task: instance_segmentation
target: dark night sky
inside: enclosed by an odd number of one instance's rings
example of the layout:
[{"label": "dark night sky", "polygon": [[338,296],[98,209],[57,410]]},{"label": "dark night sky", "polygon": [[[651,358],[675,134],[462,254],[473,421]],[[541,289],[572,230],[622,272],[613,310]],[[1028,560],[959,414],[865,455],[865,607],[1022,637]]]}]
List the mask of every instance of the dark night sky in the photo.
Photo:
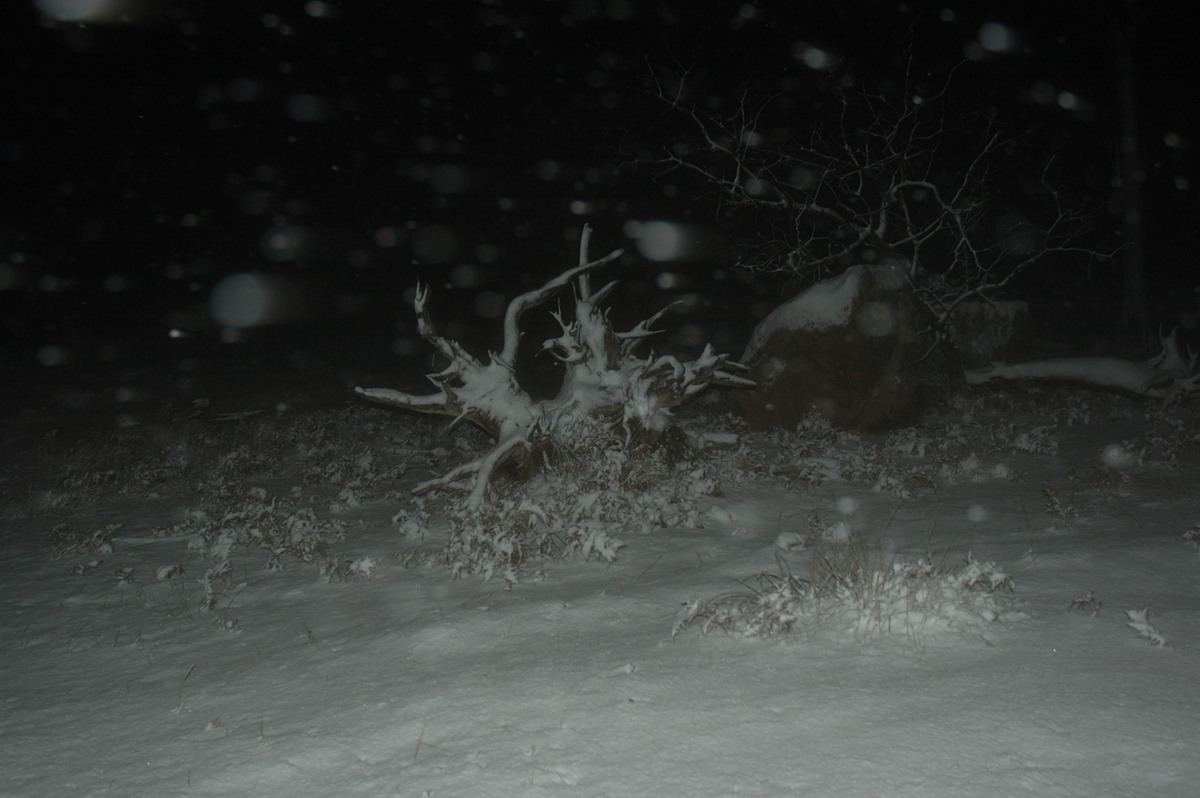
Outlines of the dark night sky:
[{"label": "dark night sky", "polygon": [[[909,37],[917,65],[936,73],[969,56],[963,87],[1068,165],[1072,195],[1103,208],[1111,205],[1115,116],[1112,45],[1107,3],[950,3],[627,0],[320,2],[256,0],[19,0],[0,29],[4,116],[0,124],[0,298],[9,362],[23,364],[46,343],[73,349],[75,360],[89,357],[82,339],[165,336],[171,327],[197,326],[213,287],[228,273],[270,271],[309,289],[306,307],[320,317],[357,308],[361,319],[405,315],[401,297],[419,276],[481,291],[545,277],[571,261],[580,225],[591,221],[599,249],[631,245],[621,233],[627,220],[662,218],[710,224],[711,210],[636,161],[667,146],[678,132],[650,93],[652,75],[686,67],[699,91],[728,104],[747,88],[762,95],[802,86],[812,72],[797,55],[815,47],[842,58],[850,70],[885,78],[902,70]],[[1158,311],[1192,301],[1198,213],[1194,110],[1197,105],[1189,26],[1195,3],[1137,3],[1137,62],[1147,163],[1148,254]],[[1045,283],[1077,312],[1115,313],[1111,267],[1054,276]],[[987,22],[1018,37],[1008,53],[989,52],[978,43]],[[718,249],[704,264],[671,266],[707,277],[724,254]],[[1063,90],[1081,99],[1083,111],[1060,106]],[[1104,216],[1097,236],[1111,236],[1116,217]]]}]

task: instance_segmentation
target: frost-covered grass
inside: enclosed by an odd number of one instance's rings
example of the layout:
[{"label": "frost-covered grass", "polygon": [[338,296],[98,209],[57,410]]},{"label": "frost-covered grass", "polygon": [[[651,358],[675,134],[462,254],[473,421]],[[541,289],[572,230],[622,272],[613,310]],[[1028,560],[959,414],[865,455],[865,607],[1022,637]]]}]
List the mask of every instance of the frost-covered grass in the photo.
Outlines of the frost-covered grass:
[{"label": "frost-covered grass", "polygon": [[968,553],[963,562],[951,563],[931,555],[909,558],[888,554],[881,541],[859,534],[825,545],[808,554],[808,575],[799,577],[786,557],[779,553],[776,568],[761,573],[742,590],[725,593],[710,599],[689,601],[672,630],[673,636],[694,625],[706,632],[715,629],[749,638],[800,632],[810,642],[836,641],[844,634],[860,641],[876,634],[899,634],[920,647],[929,633],[946,630],[983,635],[985,626],[1016,614],[1009,612],[1003,595],[1014,590],[1012,579],[993,562],[978,562]]},{"label": "frost-covered grass", "polygon": [[20,451],[24,468],[5,470],[0,739],[2,794],[249,794],[265,784],[293,795],[661,795],[881,794],[935,798],[972,794],[1131,796],[1151,783],[1156,795],[1191,796],[1199,773],[1191,750],[1195,639],[1200,632],[1196,547],[1200,525],[1200,412],[1087,395],[985,393],[954,400],[912,429],[852,435],[811,418],[796,431],[753,435],[712,401],[681,412],[682,432],[639,450],[592,442],[525,481],[499,475],[483,513],[467,513],[452,492],[411,497],[410,488],[483,452],[488,441],[418,418],[366,407],[248,416],[230,422],[167,417],[105,432],[61,430]]}]

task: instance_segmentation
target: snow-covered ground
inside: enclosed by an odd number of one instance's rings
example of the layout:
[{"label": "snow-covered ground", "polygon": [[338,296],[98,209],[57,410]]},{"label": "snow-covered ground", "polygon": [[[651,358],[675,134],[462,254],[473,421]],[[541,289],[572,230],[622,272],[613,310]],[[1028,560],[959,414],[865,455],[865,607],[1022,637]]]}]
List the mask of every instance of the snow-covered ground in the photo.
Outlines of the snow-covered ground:
[{"label": "snow-covered ground", "polygon": [[[258,407],[213,407],[196,420],[181,409],[119,429],[31,413],[5,422],[0,600],[0,795],[309,796],[997,796],[1194,796],[1199,787],[1200,591],[1200,506],[1200,412],[1095,395],[1062,393],[978,394],[930,416],[920,428],[876,437],[838,434],[815,422],[796,434],[722,436],[673,473],[678,492],[647,494],[608,514],[604,529],[625,543],[617,558],[527,563],[511,588],[502,577],[450,579],[448,566],[428,562],[446,543],[435,514],[425,519],[411,507],[407,488],[462,461],[476,441],[430,421],[363,406],[225,415]],[[938,573],[916,594],[851,586],[811,604],[778,605],[775,620],[792,612],[791,633],[750,637],[736,615],[769,592],[759,573],[809,586],[820,574],[846,576],[851,550],[893,574],[924,557]],[[929,604],[929,592],[961,570],[968,556],[991,567],[995,590],[962,588],[963,604]],[[688,411],[691,432],[742,432],[711,402]],[[576,486],[549,482],[538,501],[562,503]]]}]

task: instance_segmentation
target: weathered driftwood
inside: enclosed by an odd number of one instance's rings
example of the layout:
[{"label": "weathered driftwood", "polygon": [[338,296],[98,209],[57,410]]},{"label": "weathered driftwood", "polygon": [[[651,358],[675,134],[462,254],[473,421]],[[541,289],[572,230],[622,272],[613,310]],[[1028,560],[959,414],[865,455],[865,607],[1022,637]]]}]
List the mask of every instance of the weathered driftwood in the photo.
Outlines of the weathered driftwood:
[{"label": "weathered driftwood", "polygon": [[1189,352],[1185,355],[1179,351],[1175,332],[1161,338],[1161,350],[1156,356],[1145,361],[1134,361],[1103,357],[1054,358],[1013,364],[994,363],[990,366],[965,372],[968,384],[982,384],[998,380],[1034,381],[1077,385],[1152,398],[1175,399],[1188,394],[1200,392],[1200,372],[1197,368],[1197,353]]},{"label": "weathered driftwood", "polygon": [[[444,488],[469,480],[468,510],[481,507],[490,479],[499,465],[514,461],[526,468],[537,468],[540,458],[579,442],[583,434],[603,425],[623,431],[627,444],[636,430],[658,432],[666,426],[672,408],[713,385],[752,387],[753,383],[735,373],[744,367],[707,347],[697,359],[684,362],[673,356],[634,357],[636,347],[657,331],[650,329],[665,310],[624,332],[616,332],[599,305],[616,285],[612,282],[592,293],[590,274],[623,254],[620,249],[594,261],[587,257],[591,228],[585,225],[581,238],[579,264],[540,286],[513,299],[506,309],[502,349],[481,360],[436,332],[428,309],[429,287],[418,287],[414,301],[420,335],[449,363],[443,370],[427,376],[439,391],[429,395],[415,395],[382,388],[355,388],[358,395],[370,401],[411,411],[454,417],[454,425],[466,420],[483,430],[497,442],[488,453],[416,488],[415,493]],[[536,400],[519,385],[516,375],[521,316],[529,310],[543,305],[574,280],[575,300],[573,319],[554,311],[563,334],[546,341],[541,349],[564,364],[564,379],[558,394],[551,399]]]}]

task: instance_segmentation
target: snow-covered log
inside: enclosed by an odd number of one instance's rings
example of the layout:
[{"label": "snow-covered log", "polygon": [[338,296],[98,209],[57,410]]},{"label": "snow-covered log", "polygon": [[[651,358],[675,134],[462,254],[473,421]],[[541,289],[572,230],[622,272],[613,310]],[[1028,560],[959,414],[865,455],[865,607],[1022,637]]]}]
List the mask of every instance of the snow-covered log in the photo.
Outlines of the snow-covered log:
[{"label": "snow-covered log", "polygon": [[994,363],[990,367],[966,371],[966,379],[969,384],[982,384],[997,380],[1022,380],[1072,384],[1153,398],[1175,399],[1187,394],[1200,392],[1200,371],[1197,367],[1197,353],[1189,351],[1186,356],[1179,352],[1175,331],[1161,339],[1162,349],[1156,356],[1146,361],[1133,361],[1103,357],[1056,358],[1013,364]]},{"label": "snow-covered log", "polygon": [[[497,443],[486,455],[416,487],[416,493],[470,482],[466,507],[474,511],[482,505],[490,479],[500,465],[514,461],[528,471],[556,451],[573,449],[599,428],[621,432],[626,446],[637,431],[657,432],[666,427],[671,409],[712,385],[753,387],[754,383],[735,373],[744,367],[707,347],[697,359],[684,362],[673,356],[636,357],[633,353],[642,341],[657,332],[651,328],[665,310],[625,332],[616,332],[599,305],[615,286],[612,282],[593,293],[589,275],[622,254],[620,249],[594,261],[587,257],[591,228],[585,225],[581,238],[579,264],[540,286],[513,299],[506,309],[502,349],[481,360],[436,332],[428,307],[429,289],[419,286],[414,299],[419,334],[449,363],[443,370],[427,376],[439,391],[429,395],[415,395],[382,388],[355,388],[358,395],[370,401],[415,412],[453,416],[455,425],[466,420],[488,433]],[[564,380],[556,397],[537,401],[520,387],[516,375],[521,316],[529,310],[547,303],[573,281],[575,290],[574,314],[570,317],[554,312],[563,334],[546,341],[541,349],[564,364]]]}]

